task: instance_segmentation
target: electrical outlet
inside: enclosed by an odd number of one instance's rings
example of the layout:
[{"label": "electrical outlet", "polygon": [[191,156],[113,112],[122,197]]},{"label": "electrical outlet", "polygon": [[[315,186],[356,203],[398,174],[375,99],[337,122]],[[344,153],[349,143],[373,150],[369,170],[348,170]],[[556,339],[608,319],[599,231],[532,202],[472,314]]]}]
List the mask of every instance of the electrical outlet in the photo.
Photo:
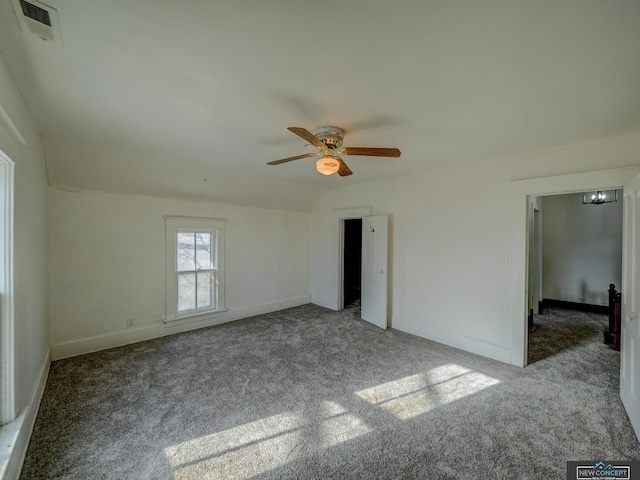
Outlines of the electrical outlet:
[{"label": "electrical outlet", "polygon": [[162,319],[161,318],[161,314],[159,313],[155,313],[153,316],[153,322],[156,323],[160,323]]},{"label": "electrical outlet", "polygon": [[128,317],[126,321],[127,321],[127,327],[132,327],[134,324],[134,319],[132,317]]},{"label": "electrical outlet", "polygon": [[585,297],[581,297],[579,298],[580,302],[585,302]]},{"label": "electrical outlet", "polygon": [[606,297],[601,297],[601,303],[602,305],[606,305],[607,301]]}]

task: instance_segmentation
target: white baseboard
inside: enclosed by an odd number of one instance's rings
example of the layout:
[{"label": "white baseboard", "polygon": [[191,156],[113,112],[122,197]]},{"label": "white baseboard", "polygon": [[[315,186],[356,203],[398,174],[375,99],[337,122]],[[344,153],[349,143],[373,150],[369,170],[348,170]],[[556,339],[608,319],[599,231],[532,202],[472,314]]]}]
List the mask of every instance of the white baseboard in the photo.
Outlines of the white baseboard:
[{"label": "white baseboard", "polygon": [[337,300],[327,299],[329,298],[321,297],[316,295],[312,295],[311,298],[311,303],[320,306],[331,309],[332,310],[338,310]]},{"label": "white baseboard", "polygon": [[392,323],[393,328],[450,346],[472,353],[510,364],[511,362],[511,349],[491,344],[485,342],[438,329],[395,317],[394,316]]},{"label": "white baseboard", "polygon": [[44,390],[48,376],[50,363],[50,351],[48,348],[36,379],[28,404],[21,409],[16,419],[12,422],[3,426],[0,430],[0,480],[17,480],[20,474]]},{"label": "white baseboard", "polygon": [[294,297],[287,299],[271,302],[253,306],[233,309],[230,309],[227,315],[227,321],[231,321],[280,310],[310,303],[310,295],[304,295],[302,296]]},{"label": "white baseboard", "polygon": [[113,333],[56,344],[51,346],[51,359],[56,360],[139,342],[169,335],[224,323],[305,304],[310,302],[309,294],[247,307],[230,308],[225,314],[206,320],[174,325],[159,323],[137,328],[131,328]]}]

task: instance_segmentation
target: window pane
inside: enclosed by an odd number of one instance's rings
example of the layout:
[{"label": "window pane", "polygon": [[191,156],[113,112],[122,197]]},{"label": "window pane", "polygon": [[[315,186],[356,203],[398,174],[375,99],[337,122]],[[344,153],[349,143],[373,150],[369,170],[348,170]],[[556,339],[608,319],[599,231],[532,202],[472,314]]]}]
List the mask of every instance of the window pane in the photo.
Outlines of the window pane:
[{"label": "window pane", "polygon": [[196,264],[198,269],[205,269],[207,270],[212,268],[211,261],[212,258],[211,253],[211,233],[196,233]]},{"label": "window pane", "polygon": [[194,240],[195,234],[190,232],[190,233],[179,232],[177,235],[177,271],[191,271],[195,270],[195,245]]},{"label": "window pane", "polygon": [[179,274],[178,277],[177,294],[178,300],[177,311],[181,312],[189,310],[194,310],[196,307],[196,284],[195,286],[196,276],[192,273],[185,274]]},{"label": "window pane", "polygon": [[212,272],[197,272],[197,309],[211,307],[213,298],[212,291]]}]

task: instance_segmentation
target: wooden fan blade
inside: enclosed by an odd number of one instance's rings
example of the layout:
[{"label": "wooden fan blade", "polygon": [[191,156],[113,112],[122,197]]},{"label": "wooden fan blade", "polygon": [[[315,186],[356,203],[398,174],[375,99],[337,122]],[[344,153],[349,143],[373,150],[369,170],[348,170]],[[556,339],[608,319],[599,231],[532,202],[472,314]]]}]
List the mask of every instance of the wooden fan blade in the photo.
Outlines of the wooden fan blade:
[{"label": "wooden fan blade", "polygon": [[289,130],[300,137],[307,141],[311,144],[317,147],[322,148],[326,147],[323,143],[310,132],[302,127],[288,127],[288,131]]},{"label": "wooden fan blade", "polygon": [[266,163],[269,165],[276,165],[296,160],[309,157],[317,156],[319,153],[315,152],[317,153],[312,153],[295,156],[269,162]]},{"label": "wooden fan blade", "polygon": [[348,155],[374,156],[385,157],[400,157],[401,153],[399,149],[395,148],[380,148],[358,147],[343,147],[340,151]]},{"label": "wooden fan blade", "polygon": [[343,160],[338,157],[339,159],[340,165],[339,169],[337,173],[341,176],[348,176],[352,174],[353,173]]}]

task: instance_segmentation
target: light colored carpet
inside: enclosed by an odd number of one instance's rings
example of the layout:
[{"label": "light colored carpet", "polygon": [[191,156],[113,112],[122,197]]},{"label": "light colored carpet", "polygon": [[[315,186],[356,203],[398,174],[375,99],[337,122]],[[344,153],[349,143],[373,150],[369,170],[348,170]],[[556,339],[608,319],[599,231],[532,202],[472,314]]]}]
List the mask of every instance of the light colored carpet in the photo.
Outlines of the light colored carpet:
[{"label": "light colored carpet", "polygon": [[334,312],[311,304],[210,328],[55,362],[52,367],[21,478],[112,479],[402,479],[565,478],[567,460],[630,460],[640,458],[640,449],[617,394],[619,355],[602,344],[600,338],[590,338],[523,370],[393,330],[383,331],[358,319],[358,309]]}]

